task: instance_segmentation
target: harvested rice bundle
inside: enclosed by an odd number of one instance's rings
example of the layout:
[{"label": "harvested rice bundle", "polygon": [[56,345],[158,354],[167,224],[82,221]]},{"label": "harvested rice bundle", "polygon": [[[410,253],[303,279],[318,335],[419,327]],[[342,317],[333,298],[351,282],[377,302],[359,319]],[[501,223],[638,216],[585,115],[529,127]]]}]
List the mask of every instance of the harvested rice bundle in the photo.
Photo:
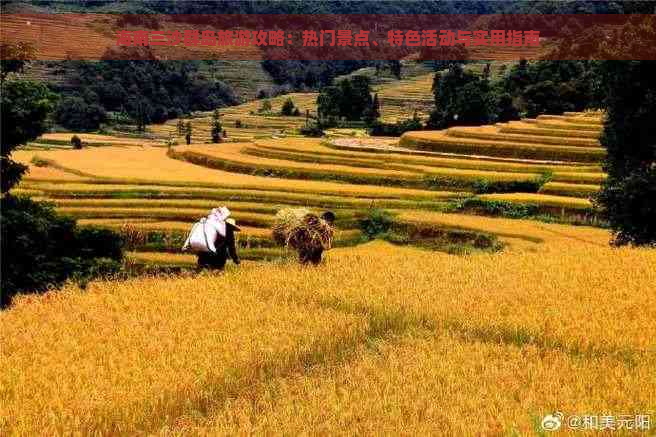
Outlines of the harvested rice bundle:
[{"label": "harvested rice bundle", "polygon": [[322,252],[331,248],[334,231],[332,226],[335,215],[331,212],[326,212],[320,217],[305,208],[286,208],[279,211],[275,218],[273,228],[273,237],[277,243],[297,250],[299,254],[299,260],[303,263],[310,261],[317,265],[320,261]]}]

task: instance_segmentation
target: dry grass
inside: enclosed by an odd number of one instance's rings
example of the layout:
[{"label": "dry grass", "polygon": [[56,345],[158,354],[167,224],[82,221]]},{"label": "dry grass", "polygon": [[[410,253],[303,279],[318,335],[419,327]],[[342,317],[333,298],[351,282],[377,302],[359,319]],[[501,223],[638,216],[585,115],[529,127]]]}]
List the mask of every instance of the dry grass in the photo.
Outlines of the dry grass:
[{"label": "dry grass", "polygon": [[555,409],[571,414],[654,414],[656,325],[656,299],[649,291],[655,280],[656,253],[648,250],[608,248],[604,231],[497,219],[518,231],[531,228],[545,239],[537,253],[526,251],[458,257],[377,243],[329,252],[326,264],[312,270],[289,264],[250,266],[221,275],[178,279],[147,279],[93,284],[86,293],[74,288],[40,297],[20,299],[16,307],[0,315],[2,356],[2,427],[9,434],[97,433],[226,434],[360,434],[526,434],[539,431],[534,422]]}]

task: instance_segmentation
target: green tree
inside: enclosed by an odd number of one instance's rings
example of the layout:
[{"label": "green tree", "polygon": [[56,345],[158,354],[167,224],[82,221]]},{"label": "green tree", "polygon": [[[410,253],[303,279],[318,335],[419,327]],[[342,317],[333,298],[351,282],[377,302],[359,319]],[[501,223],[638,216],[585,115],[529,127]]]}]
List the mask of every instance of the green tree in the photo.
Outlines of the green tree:
[{"label": "green tree", "polygon": [[282,108],[281,109],[281,115],[286,116],[291,116],[294,114],[295,106],[292,99],[291,98],[287,98],[283,104]]},{"label": "green tree", "polygon": [[366,114],[366,120],[368,124],[370,124],[377,120],[381,116],[380,109],[380,105],[378,95],[379,94],[375,93],[370,105],[369,109]]},{"label": "green tree", "polygon": [[26,166],[13,161],[10,157],[13,150],[20,145],[33,140],[45,132],[48,126],[47,117],[53,108],[54,94],[50,92],[46,86],[40,83],[24,80],[7,79],[2,81],[1,92],[1,181],[2,194],[6,192],[18,182],[26,170]]},{"label": "green tree", "polygon": [[489,122],[491,118],[490,111],[490,86],[488,82],[469,72],[465,72],[461,66],[453,63],[445,74],[436,73],[434,78],[433,87],[436,108],[431,114],[428,124],[431,128],[442,129],[455,125],[481,125]]},{"label": "green tree", "polygon": [[120,236],[108,230],[78,229],[73,219],[58,216],[51,207],[27,198],[13,196],[7,192],[18,183],[26,167],[10,159],[11,152],[19,145],[36,138],[47,130],[46,120],[53,107],[53,95],[44,84],[4,77],[0,86],[2,140],[2,196],[0,200],[1,264],[0,307],[7,307],[16,293],[25,292],[40,292],[57,285],[71,277],[82,279],[118,269],[122,253]]},{"label": "green tree", "polygon": [[222,134],[222,127],[220,119],[220,114],[217,108],[213,113],[212,117],[211,126],[211,138],[213,143],[217,143],[221,142]]},{"label": "green tree", "polygon": [[604,166],[608,176],[596,200],[614,232],[614,244],[618,245],[631,244],[656,246],[656,81],[656,61],[605,61],[600,65],[601,81],[606,96],[605,103],[607,111],[601,143],[608,150]]},{"label": "green tree", "polygon": [[70,278],[85,281],[95,276],[115,272],[119,269],[122,256],[122,241],[119,235],[108,229],[79,229],[74,219],[58,215],[50,205],[33,201],[29,198],[6,195],[0,200],[2,224],[1,228],[2,276],[0,308],[8,306],[16,293],[32,293],[45,291],[52,286],[57,286]]},{"label": "green tree", "polygon": [[75,131],[86,131],[97,130],[102,122],[106,120],[106,114],[104,109],[100,106],[96,104],[88,104],[81,96],[69,96],[60,100],[56,108],[54,116],[56,122],[66,128]]},{"label": "green tree", "polygon": [[345,79],[341,81],[335,86],[323,87],[317,99],[317,110],[321,123],[333,123],[336,119],[343,118],[353,121],[366,119],[372,105],[371,90],[369,78],[364,76],[356,76],[350,79]]},{"label": "green tree", "polygon": [[192,126],[191,122],[188,121],[186,124],[185,130],[185,134],[186,144],[189,145],[191,144],[192,136]]},{"label": "green tree", "polygon": [[329,86],[323,88],[317,98],[317,110],[319,121],[323,124],[330,123],[335,119],[339,118],[340,114],[340,107],[341,93],[339,88],[335,86]]}]

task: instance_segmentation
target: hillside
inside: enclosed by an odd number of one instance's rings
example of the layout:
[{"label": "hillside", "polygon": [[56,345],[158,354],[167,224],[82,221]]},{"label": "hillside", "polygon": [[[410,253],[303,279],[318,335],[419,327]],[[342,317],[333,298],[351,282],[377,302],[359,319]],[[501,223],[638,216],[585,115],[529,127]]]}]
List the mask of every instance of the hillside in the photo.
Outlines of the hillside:
[{"label": "hillside", "polygon": [[[59,211],[77,218],[82,225],[111,227],[133,240],[129,245],[131,262],[145,266],[191,266],[196,258],[178,253],[190,224],[218,204],[228,204],[244,228],[240,241],[245,260],[273,259],[288,256],[270,240],[270,227],[276,211],[285,206],[305,206],[316,209],[329,208],[336,212],[338,225],[337,246],[349,246],[365,241],[358,223],[372,206],[392,211],[400,234],[420,236],[424,230],[404,218],[417,211],[540,217],[567,222],[596,223],[594,208],[587,197],[595,193],[606,176],[599,167],[603,151],[598,143],[601,113],[574,113],[561,116],[546,116],[493,126],[453,128],[438,132],[424,131],[407,133],[400,140],[391,138],[343,137],[316,139],[299,137],[294,131],[304,123],[303,117],[285,117],[257,114],[259,101],[223,110],[222,122],[231,142],[165,147],[162,141],[88,134],[81,137],[89,146],[82,150],[71,150],[67,134],[48,134],[15,154],[15,158],[30,165],[30,171],[17,191],[53,202]],[[482,248],[494,251],[497,233],[447,226],[429,226],[432,244],[436,249],[450,251],[455,240],[469,251],[478,236],[489,240]],[[419,77],[381,85],[381,95],[413,89],[409,84],[428,84]],[[200,116],[191,120],[195,138],[209,137],[209,118]],[[301,110],[313,109],[315,94],[289,94]],[[174,132],[175,124],[171,122],[152,127],[152,133],[163,139]],[[275,113],[286,96],[270,99]],[[233,127],[238,119],[242,124],[240,128]]]}]

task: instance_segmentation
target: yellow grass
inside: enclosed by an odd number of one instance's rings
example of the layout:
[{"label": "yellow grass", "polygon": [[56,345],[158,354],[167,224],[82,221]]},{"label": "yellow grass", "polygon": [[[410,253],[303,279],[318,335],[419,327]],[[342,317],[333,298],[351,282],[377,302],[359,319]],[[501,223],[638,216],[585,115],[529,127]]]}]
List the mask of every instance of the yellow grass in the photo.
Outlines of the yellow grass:
[{"label": "yellow grass", "polygon": [[[571,414],[655,414],[656,295],[648,292],[656,281],[654,250],[608,248],[606,231],[496,219],[496,229],[504,224],[520,232],[531,229],[544,238],[539,250],[457,257],[379,243],[328,252],[327,262],[318,268],[305,268],[292,264],[249,266],[223,274],[177,279],[151,279],[93,283],[87,292],[70,287],[62,293],[19,299],[16,307],[0,314],[2,383],[0,425],[6,434],[113,434],[220,435],[251,434],[348,434],[477,435],[534,434],[542,417],[556,410]],[[416,219],[439,221],[441,215],[427,214]]]}]

